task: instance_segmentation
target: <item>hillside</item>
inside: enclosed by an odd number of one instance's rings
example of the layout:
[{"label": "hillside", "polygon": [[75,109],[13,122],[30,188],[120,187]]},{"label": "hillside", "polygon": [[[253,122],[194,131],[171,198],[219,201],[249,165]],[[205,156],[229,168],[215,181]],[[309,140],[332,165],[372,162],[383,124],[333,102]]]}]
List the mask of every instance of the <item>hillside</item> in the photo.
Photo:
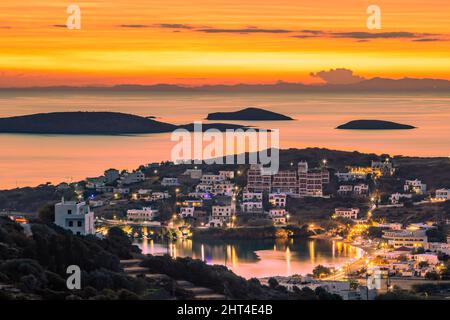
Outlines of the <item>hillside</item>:
[{"label": "hillside", "polygon": [[[168,256],[144,256],[139,254],[139,249],[133,245],[125,233],[117,228],[111,228],[105,238],[101,239],[94,236],[75,236],[70,232],[51,224],[47,224],[37,221],[30,225],[31,236],[26,235],[22,226],[4,217],[0,217],[0,286],[8,290],[0,289],[0,301],[13,299],[46,300],[159,300],[190,299],[189,295],[177,288],[177,281],[187,281],[220,293],[229,299],[266,300],[291,299],[314,300],[341,299],[322,290],[300,290],[292,293],[281,287],[269,287],[261,285],[257,279],[247,280],[235,274],[223,266],[216,265],[211,266],[202,261],[189,258],[181,258],[173,259]],[[149,277],[131,277],[119,260],[126,260],[139,256],[143,266],[149,270]],[[69,290],[66,285],[67,274],[66,269],[70,265],[78,265],[82,271],[81,290]]]}]

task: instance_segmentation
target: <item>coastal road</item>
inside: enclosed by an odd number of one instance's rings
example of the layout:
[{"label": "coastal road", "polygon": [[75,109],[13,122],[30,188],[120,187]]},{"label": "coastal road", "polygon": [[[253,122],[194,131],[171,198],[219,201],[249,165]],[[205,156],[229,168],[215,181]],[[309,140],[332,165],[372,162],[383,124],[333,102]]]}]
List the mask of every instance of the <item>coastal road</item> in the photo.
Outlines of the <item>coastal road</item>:
[{"label": "coastal road", "polygon": [[349,273],[355,272],[362,268],[366,266],[366,262],[367,260],[371,261],[372,255],[366,251],[364,255],[361,256],[358,260],[354,261],[349,264],[343,265],[339,270],[339,271],[327,277],[322,278],[321,280],[334,280],[339,281],[346,280]]}]

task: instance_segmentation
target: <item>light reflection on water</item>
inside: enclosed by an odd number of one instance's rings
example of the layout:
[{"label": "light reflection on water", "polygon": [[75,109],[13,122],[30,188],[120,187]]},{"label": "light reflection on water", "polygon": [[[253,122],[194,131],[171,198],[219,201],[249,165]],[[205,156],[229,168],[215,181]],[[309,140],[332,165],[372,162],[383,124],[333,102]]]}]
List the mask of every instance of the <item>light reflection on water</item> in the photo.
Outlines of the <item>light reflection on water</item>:
[{"label": "light reflection on water", "polygon": [[319,264],[335,267],[339,267],[347,262],[358,258],[363,254],[363,250],[339,241],[294,239],[260,240],[243,240],[226,242],[218,241],[180,240],[174,242],[165,242],[145,239],[136,242],[144,254],[160,255],[168,253],[174,258],[187,256],[205,261],[209,264],[220,264],[226,266],[237,274],[247,278],[272,276],[276,275],[285,276],[296,274],[304,275],[312,272],[313,268]]}]

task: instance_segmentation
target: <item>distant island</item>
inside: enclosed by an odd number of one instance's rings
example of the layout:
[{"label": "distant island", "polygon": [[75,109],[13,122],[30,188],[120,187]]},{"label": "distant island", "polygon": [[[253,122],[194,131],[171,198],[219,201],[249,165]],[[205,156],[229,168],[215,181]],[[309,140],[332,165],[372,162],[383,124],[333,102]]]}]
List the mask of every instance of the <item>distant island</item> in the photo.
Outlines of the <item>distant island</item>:
[{"label": "distant island", "polygon": [[206,120],[239,120],[262,121],[277,121],[294,120],[287,116],[277,113],[258,108],[250,107],[238,111],[232,112],[221,112],[211,113],[207,116]]},{"label": "distant island", "polygon": [[395,122],[379,120],[354,120],[339,126],[335,129],[359,130],[397,130],[414,129],[415,127],[410,125],[395,123]]},{"label": "distant island", "polygon": [[[103,135],[136,134],[160,133],[171,132],[180,128],[193,132],[194,124],[178,125],[153,120],[153,117],[143,117],[129,114],[114,112],[83,112],[60,112],[46,113],[0,118],[0,133],[50,134],[92,134]],[[213,128],[222,131],[229,129],[249,128],[240,125],[220,123],[222,124],[202,124],[203,131]]]}]

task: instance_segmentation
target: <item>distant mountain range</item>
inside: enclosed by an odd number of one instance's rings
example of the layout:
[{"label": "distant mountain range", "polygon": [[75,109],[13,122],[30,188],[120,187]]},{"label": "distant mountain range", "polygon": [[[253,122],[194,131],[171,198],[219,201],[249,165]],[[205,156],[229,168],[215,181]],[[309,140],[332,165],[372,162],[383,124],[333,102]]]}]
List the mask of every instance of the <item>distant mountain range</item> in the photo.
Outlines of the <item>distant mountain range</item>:
[{"label": "distant mountain range", "polygon": [[74,87],[70,86],[36,87],[20,88],[0,88],[0,92],[24,91],[55,92],[69,92],[73,91],[94,92],[185,92],[189,93],[198,92],[296,92],[390,92],[394,91],[409,92],[450,92],[450,81],[441,79],[430,79],[426,78],[422,79],[413,78],[393,79],[378,77],[351,84],[339,84],[309,85],[298,83],[279,82],[274,84],[253,84],[219,85],[185,86],[168,84],[146,85],[118,85],[109,87],[95,86]]}]

